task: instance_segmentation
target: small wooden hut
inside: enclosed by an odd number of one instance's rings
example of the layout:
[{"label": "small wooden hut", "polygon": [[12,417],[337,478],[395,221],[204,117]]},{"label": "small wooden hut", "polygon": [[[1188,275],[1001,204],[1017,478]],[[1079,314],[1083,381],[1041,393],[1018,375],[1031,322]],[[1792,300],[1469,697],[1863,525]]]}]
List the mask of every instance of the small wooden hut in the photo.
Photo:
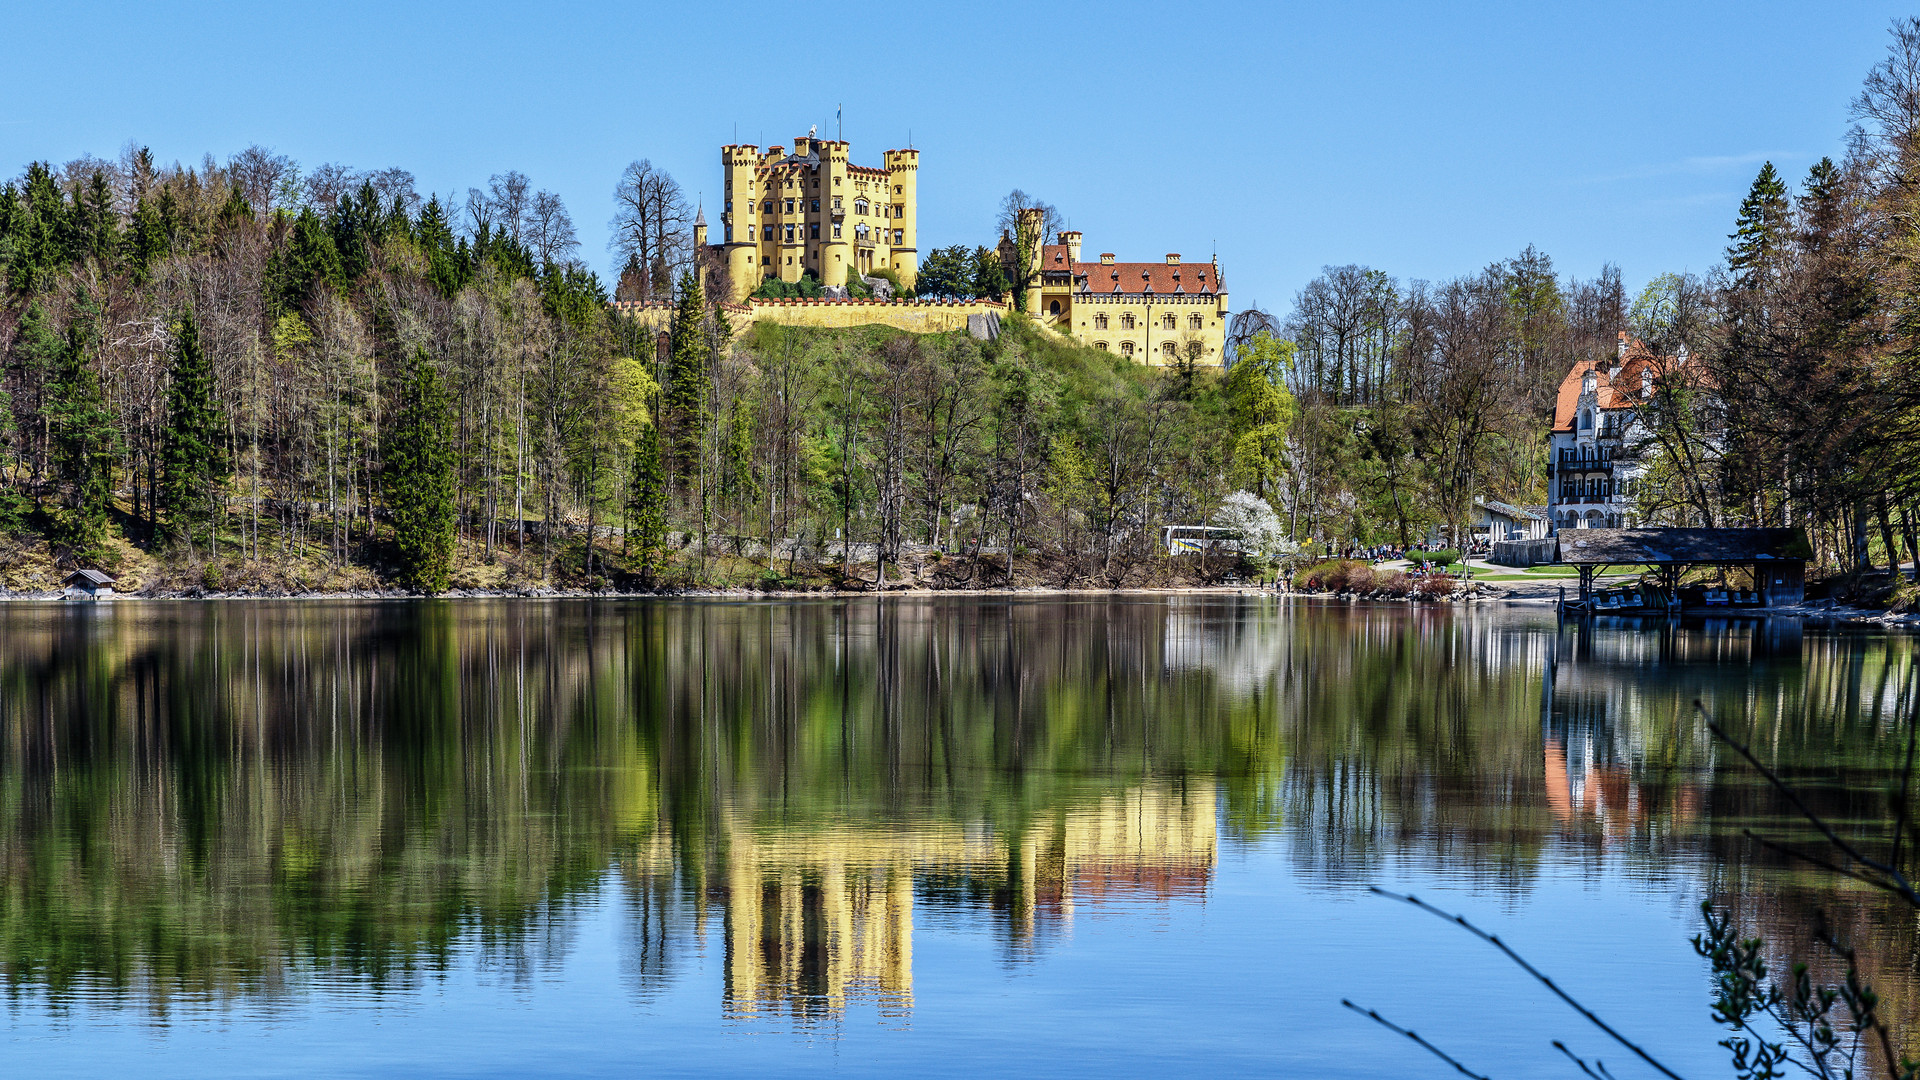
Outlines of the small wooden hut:
[{"label": "small wooden hut", "polygon": [[98,570],[80,569],[69,573],[64,580],[66,598],[95,600],[110,599],[114,596],[114,587],[116,579]]},{"label": "small wooden hut", "polygon": [[1656,589],[1665,607],[1683,607],[1680,580],[1685,571],[1701,565],[1746,570],[1751,576],[1752,589],[1702,589],[1697,604],[1706,607],[1775,607],[1802,603],[1805,590],[1805,566],[1812,552],[1803,531],[1797,528],[1642,528],[1638,529],[1562,529],[1557,537],[1556,563],[1577,567],[1580,577],[1580,603],[1590,605],[1593,601],[1593,581],[1610,567],[1647,566],[1658,578]]}]

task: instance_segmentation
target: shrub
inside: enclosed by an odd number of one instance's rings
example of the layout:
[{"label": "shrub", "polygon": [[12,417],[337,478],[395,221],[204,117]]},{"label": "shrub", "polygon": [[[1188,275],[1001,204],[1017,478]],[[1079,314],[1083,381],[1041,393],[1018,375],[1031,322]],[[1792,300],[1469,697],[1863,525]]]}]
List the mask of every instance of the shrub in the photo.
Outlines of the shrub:
[{"label": "shrub", "polygon": [[1417,580],[1413,587],[1414,595],[1424,599],[1443,599],[1451,595],[1455,587],[1455,580],[1452,576],[1444,574],[1435,574]]},{"label": "shrub", "polygon": [[1410,594],[1412,580],[1404,573],[1395,569],[1376,573],[1373,577],[1373,590],[1375,594],[1392,598],[1403,598]]},{"label": "shrub", "polygon": [[1310,592],[1337,592],[1348,591],[1356,571],[1365,573],[1370,581],[1372,571],[1366,564],[1350,560],[1329,560],[1311,566],[1295,575],[1294,584],[1295,591]]},{"label": "shrub", "polygon": [[1439,566],[1445,566],[1458,562],[1460,558],[1460,553],[1458,549],[1442,549],[1430,550],[1413,549],[1406,552],[1406,558],[1416,564],[1424,562]]}]

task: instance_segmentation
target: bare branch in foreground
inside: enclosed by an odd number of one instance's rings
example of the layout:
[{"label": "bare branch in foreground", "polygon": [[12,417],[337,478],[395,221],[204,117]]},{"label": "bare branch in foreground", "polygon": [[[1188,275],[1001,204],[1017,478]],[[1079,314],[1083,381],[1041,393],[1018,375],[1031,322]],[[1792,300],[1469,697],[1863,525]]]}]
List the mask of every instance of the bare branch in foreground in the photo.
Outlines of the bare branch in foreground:
[{"label": "bare branch in foreground", "polygon": [[1387,898],[1402,901],[1454,924],[1492,945],[1568,1004],[1591,1023],[1644,1061],[1670,1080],[1683,1080],[1679,1076],[1637,1045],[1623,1036],[1527,961],[1498,937],[1480,929],[1461,916],[1448,913],[1410,894],[1399,894],[1374,886],[1369,891]]},{"label": "bare branch in foreground", "polygon": [[1381,1016],[1376,1011],[1363,1008],[1346,999],[1342,999],[1342,1005],[1409,1039],[1441,1060],[1455,1068],[1458,1072],[1475,1080],[1490,1080],[1490,1078],[1472,1071],[1461,1063],[1427,1041],[1412,1030],[1402,1028]]}]

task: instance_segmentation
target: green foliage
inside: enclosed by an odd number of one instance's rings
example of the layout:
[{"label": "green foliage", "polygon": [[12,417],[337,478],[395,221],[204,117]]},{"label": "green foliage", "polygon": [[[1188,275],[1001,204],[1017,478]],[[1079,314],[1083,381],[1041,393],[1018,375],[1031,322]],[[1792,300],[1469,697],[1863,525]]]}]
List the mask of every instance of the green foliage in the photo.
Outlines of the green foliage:
[{"label": "green foliage", "polygon": [[809,273],[802,275],[796,282],[787,282],[775,275],[768,275],[751,295],[756,297],[773,299],[792,298],[819,298],[824,295],[823,288],[819,281]]},{"label": "green foliage", "polygon": [[660,427],[658,421],[647,424],[639,437],[631,470],[627,514],[629,551],[636,557],[639,575],[646,583],[653,584],[657,578],[665,542],[668,489],[662,462]]},{"label": "green foliage", "polygon": [[385,492],[393,523],[394,540],[400,559],[399,579],[406,588],[431,596],[448,588],[456,523],[451,411],[447,394],[433,365],[422,350],[417,352],[400,401],[400,409],[384,447],[386,465]]},{"label": "green foliage", "polygon": [[[1818,1078],[1834,1078],[1875,1075],[1869,1063],[1859,1060],[1871,1037],[1891,1056],[1892,1038],[1881,1013],[1879,995],[1863,980],[1853,950],[1837,941],[1821,925],[1814,937],[1845,966],[1844,975],[1837,983],[1817,983],[1807,962],[1795,962],[1783,980],[1776,980],[1764,955],[1766,945],[1760,938],[1741,938],[1730,913],[1717,912],[1710,900],[1701,903],[1706,930],[1692,939],[1695,952],[1709,961],[1714,976],[1713,1019],[1731,1032],[1720,1044],[1730,1053],[1732,1067],[1741,1080],[1771,1080],[1788,1075],[1784,1067],[1792,1065]],[[1920,1062],[1904,1059],[1884,1062],[1890,1073],[1901,1080],[1911,1080],[1920,1074]],[[1768,1037],[1777,1031],[1785,1035],[1783,1040]]]},{"label": "green foliage", "polygon": [[1407,551],[1405,556],[1408,561],[1416,563],[1429,563],[1436,566],[1444,567],[1460,561],[1461,553],[1458,549],[1440,549],[1432,550],[1412,549]]},{"label": "green foliage", "polygon": [[1242,350],[1224,382],[1223,393],[1229,417],[1236,479],[1264,498],[1274,488],[1284,468],[1287,430],[1298,417],[1298,406],[1286,383],[1294,365],[1294,343],[1281,340],[1262,330]]},{"label": "green foliage", "polygon": [[1770,270],[1770,264],[1785,242],[1789,211],[1787,188],[1769,160],[1763,164],[1739,210],[1735,231],[1729,238],[1733,241],[1727,251],[1727,267],[1733,277],[1744,285],[1756,284],[1759,277]]},{"label": "green foliage", "polygon": [[170,372],[163,456],[163,479],[158,508],[165,516],[173,537],[191,547],[194,526],[202,524],[217,525],[216,507],[222,502],[215,488],[229,472],[221,436],[221,420],[215,404],[212,364],[200,343],[197,322],[191,310],[184,313],[175,331],[175,347]]},{"label": "green foliage", "polygon": [[47,409],[54,463],[62,488],[62,502],[55,516],[57,536],[79,556],[94,557],[106,537],[112,496],[112,472],[119,446],[116,417],[106,403],[94,361],[99,345],[96,325],[102,314],[92,298],[83,292],[76,302],[75,310],[67,329],[65,345],[52,378]]}]

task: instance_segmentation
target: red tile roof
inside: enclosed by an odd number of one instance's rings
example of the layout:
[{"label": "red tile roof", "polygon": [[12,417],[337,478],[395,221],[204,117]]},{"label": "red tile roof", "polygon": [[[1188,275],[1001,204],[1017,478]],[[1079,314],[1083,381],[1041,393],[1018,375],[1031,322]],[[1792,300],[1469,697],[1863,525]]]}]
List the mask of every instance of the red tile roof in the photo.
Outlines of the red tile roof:
[{"label": "red tile roof", "polygon": [[[1655,382],[1667,377],[1680,368],[1683,362],[1680,358],[1657,356],[1641,341],[1622,332],[1620,336],[1626,343],[1625,357],[1577,362],[1563,379],[1557,390],[1553,428],[1554,432],[1573,432],[1585,377],[1590,371],[1596,377],[1596,403],[1601,410],[1619,410],[1633,408],[1641,398],[1644,372],[1651,372]],[[1620,365],[1617,371],[1612,367],[1617,361]]]},{"label": "red tile roof", "polygon": [[1211,263],[1201,262],[1173,265],[1162,262],[1069,262],[1069,249],[1064,245],[1042,245],[1042,273],[1072,273],[1075,291],[1080,291],[1083,278],[1086,292],[1135,294],[1150,291],[1156,294],[1212,294],[1219,289],[1217,270]]}]

